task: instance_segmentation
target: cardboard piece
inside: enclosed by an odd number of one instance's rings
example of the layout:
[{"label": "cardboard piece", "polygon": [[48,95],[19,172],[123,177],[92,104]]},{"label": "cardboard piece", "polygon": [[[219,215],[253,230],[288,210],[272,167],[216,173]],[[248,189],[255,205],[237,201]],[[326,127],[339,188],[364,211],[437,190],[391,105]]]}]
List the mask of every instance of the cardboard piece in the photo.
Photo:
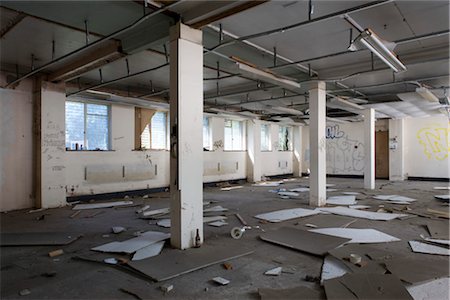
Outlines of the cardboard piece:
[{"label": "cardboard piece", "polygon": [[333,207],[331,208],[319,208],[317,209],[321,211],[339,215],[361,218],[372,220],[386,220],[384,221],[391,220],[397,218],[409,216],[405,214],[385,213],[383,213],[357,210],[345,207]]},{"label": "cardboard piece", "polygon": [[238,249],[241,247],[214,247],[203,244],[201,248],[181,250],[169,249],[161,254],[144,260],[128,262],[128,266],[146,276],[156,281],[163,281],[216,264],[253,253],[254,252],[247,249]]},{"label": "cardboard piece", "polygon": [[400,241],[399,239],[374,229],[368,229],[346,228],[322,228],[320,229],[311,229],[308,231],[322,234],[339,237],[350,239],[352,239],[346,243],[378,243]]},{"label": "cardboard piece", "polygon": [[261,219],[273,223],[280,222],[292,219],[304,217],[313,215],[320,214],[320,210],[314,210],[299,208],[295,208],[293,209],[287,209],[275,211],[267,213],[260,214],[255,216],[255,218]]},{"label": "cardboard piece", "polygon": [[280,289],[260,288],[257,290],[262,300],[268,300],[291,299],[325,299],[323,292],[316,290],[311,289],[307,287],[302,286],[298,287],[285,289]]},{"label": "cardboard piece", "polygon": [[439,246],[432,245],[427,243],[423,243],[418,241],[409,241],[409,244],[413,252],[419,253],[430,254],[441,255],[450,256],[450,249]]},{"label": "cardboard piece", "polygon": [[414,300],[427,300],[434,299],[432,300],[445,299],[450,299],[449,292],[450,278],[442,278],[440,279],[434,280],[430,282],[408,286],[406,288]]},{"label": "cardboard piece", "polygon": [[282,227],[280,229],[264,233],[260,237],[262,240],[297,250],[320,256],[324,256],[329,251],[349,241],[349,239],[329,236],[319,234],[289,227]]},{"label": "cardboard piece", "polygon": [[98,203],[86,204],[78,204],[73,207],[73,210],[81,210],[92,209],[109,208],[119,206],[132,205],[133,203],[133,201],[117,201],[115,202]]},{"label": "cardboard piece", "polygon": [[0,233],[0,246],[35,246],[58,245],[66,245],[71,243],[78,239],[82,235],[76,234],[71,234],[60,232],[36,232],[32,233]]},{"label": "cardboard piece", "polygon": [[443,263],[443,260],[431,259],[427,259],[403,258],[395,259],[389,260],[385,262],[386,268],[393,274],[403,281],[414,284],[427,281],[445,277],[448,277],[450,274],[447,261]]},{"label": "cardboard piece", "polygon": [[356,197],[353,195],[345,195],[343,196],[336,196],[328,197],[326,201],[327,204],[338,205],[353,205],[357,203],[356,201]]},{"label": "cardboard piece", "polygon": [[315,226],[315,228],[338,227],[345,228],[349,226],[351,224],[357,221],[356,219],[351,218],[343,216],[328,214],[321,214],[313,216],[301,220],[296,223],[296,225],[301,225],[306,226],[306,224],[316,225]]}]

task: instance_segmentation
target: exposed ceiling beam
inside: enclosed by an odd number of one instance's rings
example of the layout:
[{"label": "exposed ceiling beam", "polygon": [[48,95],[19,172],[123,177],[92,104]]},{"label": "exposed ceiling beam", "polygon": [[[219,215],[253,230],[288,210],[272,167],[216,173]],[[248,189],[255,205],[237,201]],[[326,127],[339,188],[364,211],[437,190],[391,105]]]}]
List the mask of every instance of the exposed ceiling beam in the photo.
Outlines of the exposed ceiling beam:
[{"label": "exposed ceiling beam", "polygon": [[99,68],[104,65],[108,64],[125,56],[122,52],[120,42],[116,41],[111,41],[111,42],[99,48],[93,49],[79,58],[65,65],[56,71],[48,75],[47,80],[52,82],[57,81],[69,81],[81,75],[94,69]]},{"label": "exposed ceiling beam", "polygon": [[24,19],[27,15],[21,12],[19,12],[18,14],[11,19],[5,27],[1,29],[0,34],[0,38],[2,38],[17,25]]}]

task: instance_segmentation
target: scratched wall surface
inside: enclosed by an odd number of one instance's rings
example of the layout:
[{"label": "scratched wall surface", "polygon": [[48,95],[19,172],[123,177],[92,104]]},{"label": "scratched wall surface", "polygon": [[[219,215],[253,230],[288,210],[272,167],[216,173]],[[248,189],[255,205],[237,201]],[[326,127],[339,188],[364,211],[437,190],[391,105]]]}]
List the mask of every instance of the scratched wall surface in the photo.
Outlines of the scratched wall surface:
[{"label": "scratched wall surface", "polygon": [[31,83],[27,81],[19,86],[16,90],[8,89],[0,89],[0,211],[8,211],[14,209],[19,209],[32,207],[34,203],[32,192],[33,184],[32,177],[32,104]]},{"label": "scratched wall surface", "polygon": [[449,119],[443,115],[424,118],[406,119],[405,129],[406,153],[405,166],[407,175],[414,177],[426,177],[449,178],[450,172],[450,161],[449,157],[450,149],[449,141],[450,135]]}]

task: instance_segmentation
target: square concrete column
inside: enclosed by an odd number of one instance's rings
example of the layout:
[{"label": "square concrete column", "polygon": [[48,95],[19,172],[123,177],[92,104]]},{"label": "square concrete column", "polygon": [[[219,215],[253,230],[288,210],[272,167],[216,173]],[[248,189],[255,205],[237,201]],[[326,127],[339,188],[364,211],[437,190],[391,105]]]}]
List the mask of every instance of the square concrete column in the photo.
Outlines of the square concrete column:
[{"label": "square concrete column", "polygon": [[398,119],[394,120],[389,118],[389,180],[394,181],[401,181],[405,180],[405,165],[404,158],[405,154],[404,141],[404,119]]},{"label": "square concrete column", "polygon": [[310,125],[309,123],[310,131],[310,199],[309,204],[312,206],[324,206],[326,203],[326,139],[325,135],[326,129],[326,86],[325,82],[318,82],[316,87],[310,90],[309,89]]},{"label": "square concrete column", "polygon": [[293,144],[293,176],[298,177],[302,177],[302,159],[301,161],[302,155],[302,127],[300,126],[293,126],[293,130],[292,135],[293,141],[292,146]]},{"label": "square concrete column", "polygon": [[364,146],[365,150],[364,169],[364,189],[375,189],[375,112],[373,108],[369,108],[364,110]]},{"label": "square concrete column", "polygon": [[65,105],[66,97],[65,84],[54,84],[36,79],[34,85],[34,144],[35,164],[34,168],[35,178],[35,185],[36,207],[41,208],[52,208],[66,205],[65,158]]},{"label": "square concrete column", "polygon": [[170,124],[171,128],[170,163],[171,230],[171,245],[182,250],[203,243],[203,128],[203,58],[202,31],[194,29],[178,22],[170,31]]},{"label": "square concrete column", "polygon": [[256,119],[247,121],[247,153],[248,157],[247,170],[247,182],[256,182],[261,181],[261,121]]}]

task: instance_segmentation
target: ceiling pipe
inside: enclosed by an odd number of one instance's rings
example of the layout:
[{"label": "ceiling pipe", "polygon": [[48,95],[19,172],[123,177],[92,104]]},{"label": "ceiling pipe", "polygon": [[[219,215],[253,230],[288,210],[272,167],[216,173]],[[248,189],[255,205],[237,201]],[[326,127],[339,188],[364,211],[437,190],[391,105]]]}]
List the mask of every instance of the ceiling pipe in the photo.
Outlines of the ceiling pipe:
[{"label": "ceiling pipe", "polygon": [[116,31],[113,33],[91,43],[78,49],[68,53],[56,59],[49,62],[38,68],[36,68],[32,71],[13,81],[5,85],[3,88],[7,88],[16,84],[27,78],[36,74],[60,62],[65,60],[70,57],[84,52],[109,40],[134,28],[142,23],[148,19],[165,11],[187,0],[179,0],[179,1],[169,4],[150,13],[140,18],[130,25],[121,29]]}]

